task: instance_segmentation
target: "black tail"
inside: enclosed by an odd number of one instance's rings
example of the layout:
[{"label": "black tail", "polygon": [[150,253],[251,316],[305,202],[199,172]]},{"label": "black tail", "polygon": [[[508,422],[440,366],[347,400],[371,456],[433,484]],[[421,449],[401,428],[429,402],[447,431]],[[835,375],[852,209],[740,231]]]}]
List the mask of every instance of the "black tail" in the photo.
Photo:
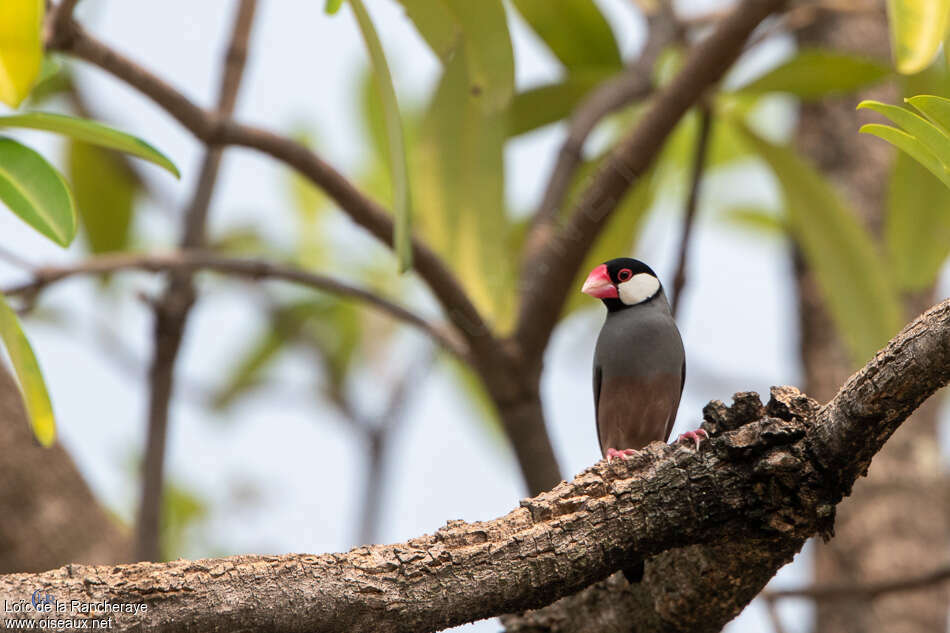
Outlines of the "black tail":
[{"label": "black tail", "polygon": [[636,584],[642,581],[644,574],[644,561],[639,561],[639,562],[623,568],[623,573],[628,582],[632,584]]}]

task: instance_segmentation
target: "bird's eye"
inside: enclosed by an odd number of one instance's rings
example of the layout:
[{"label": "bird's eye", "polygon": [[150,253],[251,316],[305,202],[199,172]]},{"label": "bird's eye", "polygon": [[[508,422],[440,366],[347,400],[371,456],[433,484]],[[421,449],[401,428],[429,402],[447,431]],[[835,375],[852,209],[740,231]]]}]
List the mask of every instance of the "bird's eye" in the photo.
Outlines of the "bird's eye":
[{"label": "bird's eye", "polygon": [[622,282],[629,280],[633,276],[631,270],[626,268],[619,271],[618,275],[618,279]]}]

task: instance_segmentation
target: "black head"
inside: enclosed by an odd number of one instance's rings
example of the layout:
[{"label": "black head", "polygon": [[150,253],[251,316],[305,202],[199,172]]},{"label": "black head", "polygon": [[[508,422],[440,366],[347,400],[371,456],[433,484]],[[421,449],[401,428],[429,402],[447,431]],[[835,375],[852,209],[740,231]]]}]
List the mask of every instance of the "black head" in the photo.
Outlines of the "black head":
[{"label": "black head", "polygon": [[660,294],[662,287],[654,271],[644,263],[634,258],[617,258],[606,262],[592,270],[582,288],[582,292],[601,299],[610,311],[622,309],[648,302]]}]

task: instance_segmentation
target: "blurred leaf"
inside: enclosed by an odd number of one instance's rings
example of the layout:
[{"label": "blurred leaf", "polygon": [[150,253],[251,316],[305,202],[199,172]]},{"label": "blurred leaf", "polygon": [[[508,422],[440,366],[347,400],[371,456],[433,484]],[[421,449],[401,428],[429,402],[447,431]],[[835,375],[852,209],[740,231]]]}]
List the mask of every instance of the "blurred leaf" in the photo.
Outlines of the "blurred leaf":
[{"label": "blurred leaf", "polygon": [[902,319],[900,302],[888,268],[869,236],[831,186],[818,172],[789,148],[771,144],[745,128],[750,144],[771,168],[783,191],[788,225],[791,233],[816,277],[839,332],[849,345],[854,363],[860,363],[868,358],[899,329]]},{"label": "blurred leaf", "polygon": [[885,225],[885,237],[891,262],[899,285],[906,290],[921,290],[933,284],[943,264],[950,252],[950,190],[918,163],[904,154],[898,153],[891,173]]},{"label": "blurred leaf", "polygon": [[12,211],[37,231],[63,247],[68,246],[76,235],[76,212],[73,198],[61,174],[40,155],[33,150],[8,137],[0,137],[0,200]]},{"label": "blurred leaf", "polygon": [[41,445],[48,447],[54,442],[56,434],[55,418],[49,396],[40,367],[16,314],[7,303],[4,296],[0,293],[0,340],[3,344],[10,359],[21,393],[27,414],[34,434]]},{"label": "blurred leaf", "polygon": [[274,250],[266,239],[255,226],[246,225],[232,228],[214,236],[209,244],[209,249],[218,252],[228,254],[253,255],[272,254]]},{"label": "blurred leaf", "polygon": [[615,70],[597,69],[585,69],[568,72],[564,78],[556,83],[546,84],[517,93],[511,103],[508,122],[508,134],[512,137],[522,134],[569,117],[577,106],[592,90],[610,77],[616,74]]},{"label": "blurred leaf", "polygon": [[139,188],[139,181],[126,163],[114,152],[82,142],[70,141],[67,150],[67,175],[71,184],[79,214],[91,252],[98,253],[124,250],[128,245],[135,198]]},{"label": "blurred leaf", "polygon": [[430,245],[443,255],[458,274],[476,305],[499,324],[507,323],[513,309],[513,296],[503,291],[510,286],[509,258],[505,250],[509,226],[504,203],[503,145],[505,138],[503,121],[504,113],[487,113],[468,89],[467,63],[463,51],[448,64],[423,121],[419,141],[414,152],[414,197],[420,231]]},{"label": "blurred leaf", "polygon": [[260,336],[246,349],[234,365],[230,374],[223,387],[216,392],[212,404],[214,408],[223,409],[232,405],[235,400],[260,383],[263,370],[269,366],[283,348],[287,341],[285,334],[274,329],[269,329]]},{"label": "blurred leaf", "polygon": [[42,27],[45,10],[45,0],[3,0],[0,4],[0,100],[14,109],[25,99],[39,76],[43,57]]},{"label": "blurred leaf", "polygon": [[461,363],[455,357],[444,355],[448,367],[460,392],[463,396],[472,406],[476,418],[492,440],[501,448],[508,446],[507,439],[502,427],[501,421],[494,403],[485,389],[483,382],[470,367]]},{"label": "blurred leaf", "polygon": [[187,489],[173,482],[169,482],[165,484],[162,502],[163,508],[161,514],[161,548],[163,559],[170,560],[185,555],[187,544],[186,539],[188,531],[206,519],[208,515],[208,505],[206,501]]},{"label": "blurred leaf", "polygon": [[593,0],[513,0],[513,4],[531,27],[541,38],[566,68],[573,70],[586,67],[608,67],[618,71],[623,67],[620,51],[611,28]]},{"label": "blurred leaf", "polygon": [[331,15],[335,14],[339,11],[343,4],[344,0],[326,0],[325,5],[325,13]]},{"label": "blurred leaf", "polygon": [[146,160],[164,168],[179,179],[180,174],[176,166],[163,154],[143,140],[94,121],[60,114],[41,112],[31,112],[23,114],[0,116],[0,127],[26,128],[54,132],[76,140],[120,151]]},{"label": "blurred leaf", "polygon": [[[937,126],[907,109],[874,101],[863,101],[858,105],[858,109],[871,109],[888,117],[904,129],[877,124],[866,124],[860,128],[860,132],[873,134],[889,142],[910,155],[950,187],[950,172],[947,167],[950,160],[950,137]],[[930,107],[931,111],[939,116],[935,107]]]},{"label": "blurred leaf", "polygon": [[[716,110],[711,126],[706,166],[709,169],[736,162],[749,156],[751,152],[741,132],[736,129],[733,116],[719,116]],[[682,178],[686,178],[693,162],[700,125],[700,117],[695,108],[688,112],[674,130],[663,150],[662,161],[667,167],[673,165],[682,172]]]},{"label": "blurred leaf", "polygon": [[351,0],[351,5],[357,20],[372,63],[374,77],[381,100],[384,117],[389,161],[393,189],[394,209],[394,249],[396,253],[400,272],[408,270],[412,266],[411,217],[411,194],[403,129],[398,104],[387,61],[383,49],[371,20],[361,0]]},{"label": "blurred leaf", "polygon": [[726,223],[753,231],[758,234],[773,237],[784,237],[788,235],[788,228],[783,220],[773,212],[756,206],[733,206],[721,212],[721,217]]},{"label": "blurred leaf", "polygon": [[830,50],[814,49],[806,49],[800,51],[790,59],[762,76],[737,89],[736,92],[750,94],[760,94],[772,92],[787,92],[807,100],[816,100],[831,95],[846,94],[880,81],[890,74],[889,68],[871,59]]},{"label": "blurred leaf", "polygon": [[916,73],[927,67],[933,60],[945,36],[950,0],[887,0],[887,6],[891,36],[891,42],[897,70],[904,74]]},{"label": "blurred leaf", "polygon": [[40,75],[30,93],[25,107],[33,108],[38,107],[49,99],[69,92],[72,88],[72,81],[70,75],[65,68],[59,58],[50,54],[44,56]]},{"label": "blurred leaf", "polygon": [[358,357],[357,352],[362,341],[363,325],[359,309],[351,302],[343,301],[333,298],[328,298],[291,304],[277,313],[277,327],[283,331],[298,331],[298,339],[304,342],[317,351],[327,373],[331,390],[338,393],[342,388],[350,368]]},{"label": "blurred leaf", "polygon": [[932,173],[943,181],[946,186],[950,187],[950,177],[940,159],[926,148],[919,140],[903,131],[893,127],[879,124],[866,124],[860,128],[859,132],[871,134],[887,141],[908,154]]},{"label": "blurred leaf", "polygon": [[508,105],[514,90],[514,57],[503,3],[499,0],[480,0],[475,3],[470,0],[399,0],[419,32],[440,59],[446,68],[457,54],[463,54],[467,68],[468,89],[486,112],[498,112]]}]

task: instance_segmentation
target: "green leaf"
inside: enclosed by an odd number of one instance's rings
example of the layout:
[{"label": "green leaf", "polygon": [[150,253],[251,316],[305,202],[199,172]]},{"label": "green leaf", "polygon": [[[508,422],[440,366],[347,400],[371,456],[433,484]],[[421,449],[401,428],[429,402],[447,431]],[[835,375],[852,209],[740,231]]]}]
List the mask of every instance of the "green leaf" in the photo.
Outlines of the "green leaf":
[{"label": "green leaf", "polygon": [[329,15],[334,15],[339,11],[343,4],[344,0],[326,0],[324,12]]},{"label": "green leaf", "polygon": [[513,313],[513,294],[506,292],[512,276],[506,245],[510,229],[504,202],[504,176],[503,147],[505,139],[503,120],[505,112],[489,113],[482,108],[478,98],[469,91],[468,63],[462,50],[449,62],[424,118],[414,153],[414,202],[420,233],[450,264],[459,275],[477,306],[498,323],[505,323]]},{"label": "green leaf", "polygon": [[40,154],[10,138],[0,136],[0,201],[33,228],[64,248],[71,243],[76,234],[76,212],[73,198],[61,174],[46,161]]},{"label": "green leaf", "polygon": [[0,101],[15,109],[28,95],[40,73],[43,56],[42,28],[45,10],[45,0],[3,0],[0,4]]},{"label": "green leaf", "polygon": [[124,250],[128,245],[135,198],[141,186],[136,174],[118,153],[78,141],[70,141],[67,152],[67,175],[72,187],[79,214],[91,252],[100,253]]},{"label": "green leaf", "polygon": [[931,95],[917,95],[904,100],[923,113],[928,119],[941,128],[944,133],[950,134],[950,99],[940,97]]},{"label": "green leaf", "polygon": [[266,367],[270,365],[287,343],[286,333],[280,332],[275,328],[266,331],[246,349],[236,363],[232,363],[233,369],[224,385],[218,390],[213,399],[212,406],[218,409],[224,409],[232,405],[236,400],[261,382],[261,375]]},{"label": "green leaf", "polygon": [[120,151],[146,160],[164,168],[178,178],[180,174],[176,166],[163,154],[143,140],[94,121],[65,115],[42,112],[31,112],[17,115],[0,116],[0,127],[26,128],[54,132],[76,140]]},{"label": "green leaf", "polygon": [[370,56],[377,87],[382,101],[393,190],[395,223],[394,236],[394,248],[397,256],[400,273],[408,270],[412,263],[411,206],[411,194],[401,118],[389,68],[383,49],[369,15],[364,6],[362,0],[351,0],[351,4]]},{"label": "green leaf", "polygon": [[945,36],[950,0],[887,0],[887,6],[891,36],[891,42],[897,70],[904,74],[915,74],[927,67],[933,60]]},{"label": "green leaf", "polygon": [[783,237],[788,234],[788,228],[785,222],[774,212],[756,206],[735,206],[722,211],[720,217],[728,224],[754,231],[758,234],[773,237],[779,236]]},{"label": "green leaf", "polygon": [[513,137],[558,121],[570,115],[576,107],[592,90],[610,77],[616,74],[614,70],[600,69],[587,69],[568,73],[563,79],[555,83],[546,84],[517,93],[513,98],[509,111],[508,134]]},{"label": "green leaf", "polygon": [[861,109],[870,109],[886,116],[899,126],[908,134],[913,137],[940,160],[945,166],[950,157],[950,138],[939,128],[920,116],[905,108],[874,101],[867,100],[861,102],[856,108]]},{"label": "green leaf", "polygon": [[748,129],[743,128],[750,144],[771,168],[782,189],[788,225],[792,235],[815,274],[823,295],[840,333],[850,348],[853,362],[859,363],[868,358],[899,329],[902,319],[901,306],[888,267],[867,233],[828,182],[811,166],[790,149],[767,142]]},{"label": "green leaf", "polygon": [[884,230],[887,248],[896,278],[902,289],[916,291],[931,286],[950,252],[950,189],[907,155],[898,153],[891,174],[887,202],[887,212]]},{"label": "green leaf", "polygon": [[15,374],[34,435],[43,446],[51,446],[55,439],[56,433],[55,417],[41,370],[29,342],[24,333],[16,313],[10,307],[0,293],[0,338],[9,356]]},{"label": "green leaf", "polygon": [[469,0],[399,0],[417,29],[445,66],[455,58],[457,53],[464,53],[467,69],[468,90],[487,113],[496,112],[506,108],[514,92],[514,57],[503,3],[499,0],[480,0],[476,3]]},{"label": "green leaf", "polygon": [[620,51],[611,28],[593,0],[513,0],[513,4],[531,27],[541,38],[565,67],[571,70],[588,67],[604,67],[619,71],[623,66]]},{"label": "green leaf", "polygon": [[866,124],[860,128],[859,132],[875,135],[907,153],[947,185],[945,186],[950,187],[950,174],[937,156],[930,151],[924,144],[914,137],[899,129],[889,126],[877,124]]},{"label": "green leaf", "polygon": [[790,93],[807,100],[816,100],[830,95],[847,94],[880,81],[890,74],[889,68],[871,59],[828,50],[814,49],[807,49],[799,52],[790,59],[762,76],[737,89],[736,92],[748,94],[760,94],[774,92]]}]

